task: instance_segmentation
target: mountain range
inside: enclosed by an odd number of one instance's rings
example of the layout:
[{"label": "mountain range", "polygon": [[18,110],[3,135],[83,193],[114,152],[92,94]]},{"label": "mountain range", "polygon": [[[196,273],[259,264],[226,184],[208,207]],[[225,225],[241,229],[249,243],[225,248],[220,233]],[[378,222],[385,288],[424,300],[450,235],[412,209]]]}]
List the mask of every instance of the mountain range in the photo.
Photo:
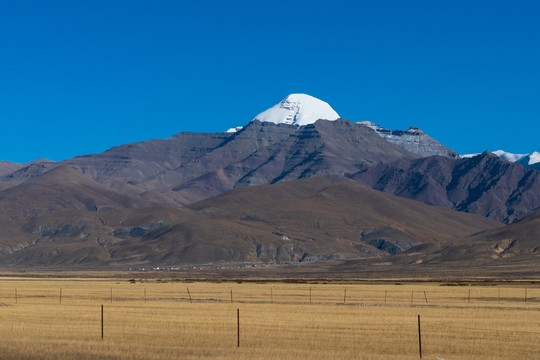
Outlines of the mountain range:
[{"label": "mountain range", "polygon": [[[292,94],[245,125],[220,133],[180,133],[167,139],[120,145],[100,154],[84,155],[58,162],[42,159],[26,164],[0,163],[0,267],[69,268],[117,268],[163,266],[174,268],[195,264],[246,262],[253,264],[350,262],[386,258],[412,264],[478,261],[493,264],[503,264],[520,257],[533,261],[539,254],[537,211],[540,207],[540,180],[534,166],[535,154],[512,161],[488,152],[468,157],[461,157],[417,128],[405,130],[388,130],[366,121],[356,123],[343,119],[325,102],[304,94]],[[461,260],[455,254],[470,254]]]}]

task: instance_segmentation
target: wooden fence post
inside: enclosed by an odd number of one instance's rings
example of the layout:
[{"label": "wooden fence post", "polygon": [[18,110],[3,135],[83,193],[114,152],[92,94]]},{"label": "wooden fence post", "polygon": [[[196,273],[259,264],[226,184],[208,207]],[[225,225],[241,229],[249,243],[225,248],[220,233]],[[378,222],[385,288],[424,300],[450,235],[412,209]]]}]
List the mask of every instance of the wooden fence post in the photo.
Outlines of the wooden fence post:
[{"label": "wooden fence post", "polygon": [[418,331],[419,349],[419,356],[421,360],[422,358],[422,351],[421,334],[421,324],[420,315],[418,315]]},{"label": "wooden fence post", "polygon": [[104,337],[104,307],[105,306],[101,305],[101,338],[103,341]]},{"label": "wooden fence post", "polygon": [[59,304],[62,304],[62,288],[60,288],[59,295]]},{"label": "wooden fence post", "polygon": [[237,347],[241,346],[240,345],[240,321],[239,308],[237,308]]},{"label": "wooden fence post", "polygon": [[188,294],[189,298],[191,304],[192,302],[192,298],[188,287],[187,289]]}]

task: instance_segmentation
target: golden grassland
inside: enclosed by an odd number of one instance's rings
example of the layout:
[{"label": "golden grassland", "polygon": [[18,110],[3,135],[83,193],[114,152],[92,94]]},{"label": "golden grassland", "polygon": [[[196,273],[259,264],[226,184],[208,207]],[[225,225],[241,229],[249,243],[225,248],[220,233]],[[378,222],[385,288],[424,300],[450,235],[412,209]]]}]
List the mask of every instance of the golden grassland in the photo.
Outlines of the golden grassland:
[{"label": "golden grassland", "polygon": [[[421,319],[423,359],[539,359],[540,352],[540,288],[531,285],[467,286],[443,286],[437,283],[409,284],[308,284],[225,282],[218,283],[147,280],[133,283],[125,279],[38,279],[2,278],[0,285],[0,359],[346,359],[419,359],[418,314]],[[240,346],[238,346],[237,311],[240,316]],[[101,336],[101,305],[103,305],[103,340]]]}]

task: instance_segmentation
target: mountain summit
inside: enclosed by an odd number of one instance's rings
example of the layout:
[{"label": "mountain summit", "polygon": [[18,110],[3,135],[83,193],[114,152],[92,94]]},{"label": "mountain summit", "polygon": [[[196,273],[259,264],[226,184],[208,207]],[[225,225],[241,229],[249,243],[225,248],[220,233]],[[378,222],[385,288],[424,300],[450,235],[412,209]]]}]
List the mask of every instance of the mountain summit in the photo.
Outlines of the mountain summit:
[{"label": "mountain summit", "polygon": [[327,120],[335,120],[341,117],[332,108],[328,103],[306,94],[291,94],[275,105],[257,115],[252,121],[257,120],[264,122],[270,122],[278,124],[284,124],[301,126],[311,124],[320,119]]}]

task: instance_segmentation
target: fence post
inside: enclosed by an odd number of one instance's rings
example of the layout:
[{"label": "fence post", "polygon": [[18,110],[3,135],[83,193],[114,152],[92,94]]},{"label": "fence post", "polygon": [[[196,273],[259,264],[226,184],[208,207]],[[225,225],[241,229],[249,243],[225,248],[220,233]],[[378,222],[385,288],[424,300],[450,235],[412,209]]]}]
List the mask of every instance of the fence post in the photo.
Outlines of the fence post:
[{"label": "fence post", "polygon": [[469,288],[468,293],[468,303],[470,303],[471,295],[471,291]]},{"label": "fence post", "polygon": [[110,302],[112,305],[113,299],[113,290],[111,286],[110,291]]},{"label": "fence post", "polygon": [[525,288],[524,302],[527,303],[527,288]]},{"label": "fence post", "polygon": [[413,302],[414,291],[411,291],[411,305]]},{"label": "fence post", "polygon": [[384,301],[385,305],[387,302],[387,290],[385,290]]},{"label": "fence post", "polygon": [[189,298],[191,304],[192,302],[192,298],[188,287],[187,289],[188,294]]},{"label": "fence post", "polygon": [[424,291],[425,301],[427,304],[428,302],[426,291]]},{"label": "fence post", "polygon": [[240,321],[239,308],[237,308],[237,347],[241,346],[240,345]]},{"label": "fence post", "polygon": [[101,338],[103,341],[104,337],[104,307],[105,306],[101,305]]},{"label": "fence post", "polygon": [[62,304],[62,288],[60,288],[59,295],[59,304]]},{"label": "fence post", "polygon": [[230,293],[230,302],[232,305],[233,301],[233,292],[231,288]]},{"label": "fence post", "polygon": [[309,291],[309,301],[311,305],[312,302],[312,289],[310,286]]},{"label": "fence post", "polygon": [[343,303],[346,304],[346,300],[347,290],[345,287],[344,292],[344,298]]},{"label": "fence post", "polygon": [[421,334],[421,323],[420,316],[418,313],[418,331],[419,349],[419,356],[421,360],[422,358],[422,351]]},{"label": "fence post", "polygon": [[15,304],[19,303],[18,302],[18,297],[17,288],[15,288]]},{"label": "fence post", "polygon": [[274,289],[270,288],[271,298],[271,303],[273,303],[273,290]]}]

